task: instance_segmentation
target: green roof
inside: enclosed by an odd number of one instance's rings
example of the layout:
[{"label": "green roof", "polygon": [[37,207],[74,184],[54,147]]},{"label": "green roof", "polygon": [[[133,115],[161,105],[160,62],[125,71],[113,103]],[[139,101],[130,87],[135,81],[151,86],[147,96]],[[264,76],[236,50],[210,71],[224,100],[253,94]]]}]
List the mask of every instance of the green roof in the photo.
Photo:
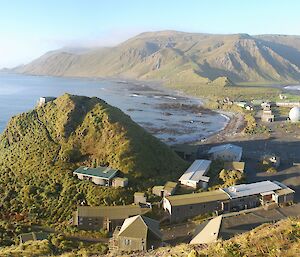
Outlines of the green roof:
[{"label": "green roof", "polygon": [[83,167],[84,166],[80,167],[73,172],[75,174],[80,174],[88,176],[97,177],[99,178],[110,179],[114,177],[118,171],[118,170],[110,168],[111,167],[106,167],[98,166],[97,168]]},{"label": "green roof", "polygon": [[195,193],[179,195],[169,196],[165,198],[169,201],[172,206],[178,206],[183,205],[194,204],[210,202],[217,201],[221,201],[229,199],[229,197],[227,194],[220,190],[216,190],[212,191],[198,193]]}]

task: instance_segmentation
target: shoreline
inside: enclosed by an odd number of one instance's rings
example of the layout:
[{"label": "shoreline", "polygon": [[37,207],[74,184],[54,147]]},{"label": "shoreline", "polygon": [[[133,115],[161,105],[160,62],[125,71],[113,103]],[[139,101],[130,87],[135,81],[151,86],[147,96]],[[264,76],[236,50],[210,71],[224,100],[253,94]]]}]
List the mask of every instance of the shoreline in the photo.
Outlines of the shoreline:
[{"label": "shoreline", "polygon": [[45,77],[62,78],[78,80],[97,81],[110,81],[119,84],[123,84],[129,87],[131,90],[135,91],[141,90],[141,87],[145,87],[145,92],[147,89],[152,90],[161,91],[162,94],[170,95],[176,97],[181,97],[190,99],[196,101],[207,113],[216,114],[220,115],[226,119],[226,124],[220,129],[207,135],[202,138],[188,140],[184,142],[175,142],[167,145],[186,144],[197,144],[205,142],[219,135],[229,132],[227,129],[232,121],[233,114],[229,112],[218,110],[211,109],[204,106],[206,99],[190,95],[181,90],[176,90],[171,88],[164,85],[164,81],[152,80],[143,80],[133,79],[118,77],[96,77],[74,76],[64,76],[42,75],[30,74],[26,73],[10,72],[2,72],[2,74],[8,74],[24,76]]}]

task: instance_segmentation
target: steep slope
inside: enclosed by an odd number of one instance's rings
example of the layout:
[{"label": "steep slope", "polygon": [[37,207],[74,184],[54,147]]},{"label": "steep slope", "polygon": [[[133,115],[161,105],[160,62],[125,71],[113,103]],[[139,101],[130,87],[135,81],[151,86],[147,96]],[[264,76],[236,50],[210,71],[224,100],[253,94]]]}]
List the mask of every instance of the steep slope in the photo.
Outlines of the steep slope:
[{"label": "steep slope", "polygon": [[164,144],[149,134],[126,115],[118,109],[109,105],[100,99],[76,96],[65,94],[54,101],[26,113],[21,114],[12,118],[0,139],[0,196],[1,214],[15,212],[29,213],[38,217],[45,217],[56,220],[61,217],[65,221],[69,217],[71,208],[83,200],[93,205],[129,202],[130,195],[122,189],[113,189],[96,186],[89,182],[80,181],[72,176],[72,172],[78,165],[109,165],[124,172],[131,181],[133,186],[150,186],[155,183],[178,175],[187,166],[179,157]]},{"label": "steep slope", "polygon": [[207,83],[219,77],[229,77],[233,82],[250,81],[281,81],[300,81],[300,37],[296,36],[263,35],[259,36],[252,36],[245,34],[221,35],[189,33],[172,31],[155,32],[143,33],[124,42],[115,47],[94,49],[78,53],[69,51],[65,49],[48,53],[29,64],[15,69],[19,72],[41,75],[72,76],[120,77],[140,79],[158,79],[168,81],[180,81],[198,83]]}]

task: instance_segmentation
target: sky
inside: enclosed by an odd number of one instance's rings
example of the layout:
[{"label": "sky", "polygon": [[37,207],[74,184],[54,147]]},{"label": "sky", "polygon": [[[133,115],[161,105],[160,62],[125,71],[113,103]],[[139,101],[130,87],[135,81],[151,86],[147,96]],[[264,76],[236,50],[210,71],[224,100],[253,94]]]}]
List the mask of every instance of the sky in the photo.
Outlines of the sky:
[{"label": "sky", "polygon": [[109,46],[117,44],[141,32],[163,30],[175,30],[191,32],[216,33],[226,34],[231,33],[266,34],[285,34],[300,35],[300,1],[295,0],[189,0],[0,0],[0,68],[11,67],[26,63],[38,57],[47,51],[65,47],[82,47]]}]

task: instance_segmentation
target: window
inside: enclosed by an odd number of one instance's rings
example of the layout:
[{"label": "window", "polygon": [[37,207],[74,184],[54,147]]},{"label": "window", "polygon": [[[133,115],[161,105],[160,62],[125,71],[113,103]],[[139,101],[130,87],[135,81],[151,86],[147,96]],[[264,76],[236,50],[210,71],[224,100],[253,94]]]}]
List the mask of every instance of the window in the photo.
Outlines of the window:
[{"label": "window", "polygon": [[189,206],[189,209],[192,210],[193,208],[193,206]]},{"label": "window", "polygon": [[129,239],[125,239],[124,242],[125,245],[130,245],[131,244],[131,240]]}]

